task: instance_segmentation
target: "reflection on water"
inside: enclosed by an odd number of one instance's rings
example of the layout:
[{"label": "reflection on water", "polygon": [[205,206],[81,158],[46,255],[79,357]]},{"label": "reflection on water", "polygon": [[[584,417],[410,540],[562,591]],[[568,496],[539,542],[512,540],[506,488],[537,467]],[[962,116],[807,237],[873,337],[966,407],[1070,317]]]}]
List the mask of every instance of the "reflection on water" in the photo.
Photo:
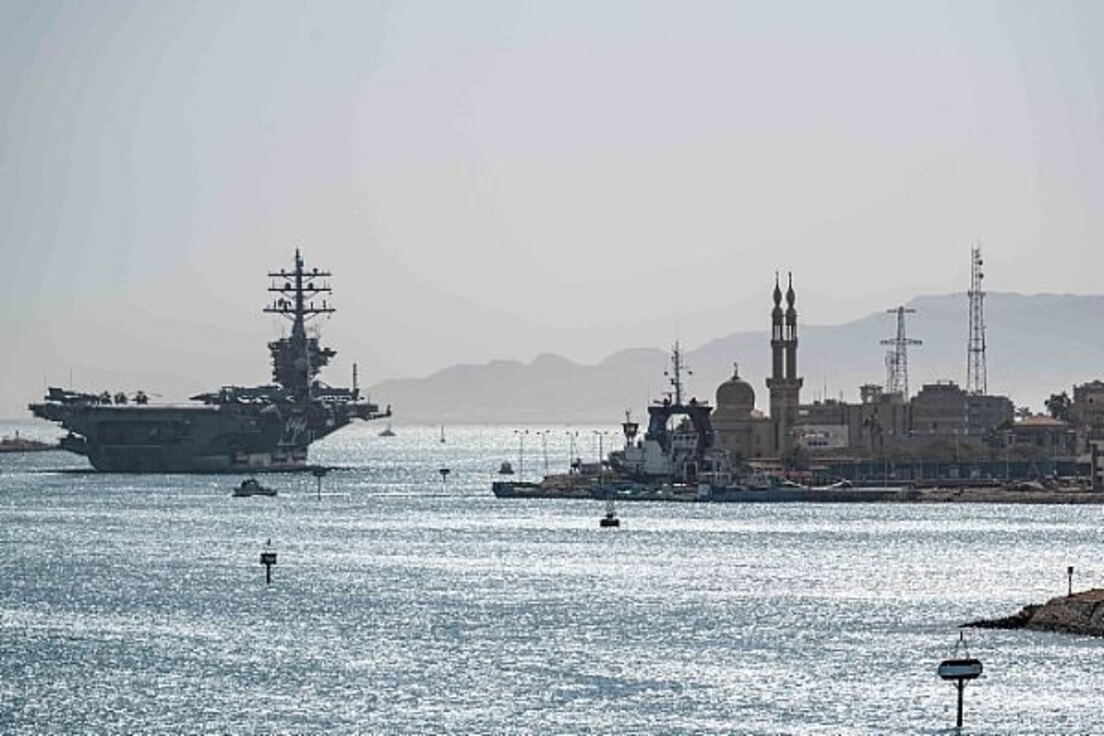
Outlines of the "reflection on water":
[{"label": "reflection on water", "polygon": [[[1075,564],[1077,587],[1104,585],[1100,541],[1102,507],[625,504],[621,530],[599,530],[600,502],[494,499],[488,486],[503,459],[518,464],[519,439],[510,428],[448,428],[448,443],[439,443],[439,428],[396,428],[396,438],[378,438],[379,425],[350,427],[316,446],[311,460],[346,467],[325,477],[321,501],[310,475],[270,476],[278,497],[231,498],[236,476],[121,476],[41,472],[41,468],[82,468],[81,459],[59,453],[0,457],[0,732],[252,731],[779,733],[944,733],[954,729],[954,688],[936,678],[935,667],[953,645],[961,621],[1006,614],[1065,591],[1065,566]],[[984,661],[987,674],[966,692],[966,727],[980,733],[1098,731],[1102,641],[1046,633],[969,631],[972,653]],[[563,468],[569,453],[566,428],[555,428],[544,441],[531,433],[522,449],[527,475],[542,469],[546,442],[550,467]],[[272,587],[266,588],[259,553],[269,537],[279,554]]]}]

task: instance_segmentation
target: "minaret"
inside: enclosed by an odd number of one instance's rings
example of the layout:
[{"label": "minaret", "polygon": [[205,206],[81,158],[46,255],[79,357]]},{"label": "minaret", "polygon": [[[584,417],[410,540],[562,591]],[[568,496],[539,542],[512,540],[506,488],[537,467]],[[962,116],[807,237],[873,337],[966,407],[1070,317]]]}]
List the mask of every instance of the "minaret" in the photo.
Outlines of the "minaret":
[{"label": "minaret", "polygon": [[766,381],[770,395],[770,417],[774,428],[773,451],[779,457],[789,456],[793,449],[793,429],[796,423],[800,398],[800,391],[803,381],[797,374],[797,314],[795,306],[795,294],[790,273],[786,296],[787,307],[784,313],[781,304],[782,294],[776,273],[776,282],[773,294],[774,306],[772,313],[772,375]]},{"label": "minaret", "polygon": [[786,295],[787,307],[785,318],[786,364],[786,379],[791,382],[797,379],[797,315],[795,307],[795,294],[792,284],[792,272],[788,276],[788,287]]},{"label": "minaret", "polygon": [[772,312],[772,335],[771,339],[772,357],[772,378],[781,380],[784,376],[783,359],[784,342],[783,333],[783,311],[781,306],[782,294],[778,280],[778,275],[776,271],[776,281],[773,294],[774,306]]}]

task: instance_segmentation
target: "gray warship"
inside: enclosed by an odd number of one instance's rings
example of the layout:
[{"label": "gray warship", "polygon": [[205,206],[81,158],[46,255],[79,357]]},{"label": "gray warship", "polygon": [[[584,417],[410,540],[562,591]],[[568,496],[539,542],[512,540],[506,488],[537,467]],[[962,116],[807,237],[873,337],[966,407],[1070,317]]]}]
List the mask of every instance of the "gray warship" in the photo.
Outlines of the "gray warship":
[{"label": "gray warship", "polygon": [[287,318],[292,323],[289,335],[269,343],[273,384],[253,387],[225,386],[217,391],[193,396],[188,404],[157,404],[144,393],[91,394],[50,387],[44,401],[28,405],[32,415],[58,423],[69,432],[60,441],[60,448],[87,457],[95,470],[130,473],[279,471],[307,469],[309,444],[349,424],[353,419],[369,420],[391,416],[390,406],[382,411],[359,392],[354,364],[352,388],[330,387],[317,378],[320,371],[337,353],[320,345],[318,337],[307,333],[306,325],[312,318],[336,312],[328,298],[332,291],[328,280],[333,274],[315,268],[307,270],[297,249],[293,269],[268,272],[272,301],[262,311]]}]

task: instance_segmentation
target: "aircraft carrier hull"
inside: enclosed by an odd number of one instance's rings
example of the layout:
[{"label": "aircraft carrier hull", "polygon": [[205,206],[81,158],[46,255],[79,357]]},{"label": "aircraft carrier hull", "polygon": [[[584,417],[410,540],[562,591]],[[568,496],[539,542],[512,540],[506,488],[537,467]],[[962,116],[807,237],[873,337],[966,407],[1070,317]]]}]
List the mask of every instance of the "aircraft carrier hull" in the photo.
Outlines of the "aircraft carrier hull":
[{"label": "aircraft carrier hull", "polygon": [[315,420],[302,414],[283,416],[275,407],[197,406],[68,406],[52,404],[36,404],[31,407],[36,415],[59,423],[71,433],[59,442],[62,449],[86,456],[95,470],[110,472],[232,472],[266,470],[280,471],[305,469],[308,462],[308,444],[348,424],[353,419],[344,412],[335,412]]}]

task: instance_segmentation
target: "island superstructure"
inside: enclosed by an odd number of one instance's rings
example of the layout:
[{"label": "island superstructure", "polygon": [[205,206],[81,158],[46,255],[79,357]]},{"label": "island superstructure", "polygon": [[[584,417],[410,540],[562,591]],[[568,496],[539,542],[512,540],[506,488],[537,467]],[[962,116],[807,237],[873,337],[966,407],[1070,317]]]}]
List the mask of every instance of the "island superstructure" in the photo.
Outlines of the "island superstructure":
[{"label": "island superstructure", "polygon": [[231,472],[243,470],[292,470],[307,467],[309,445],[357,419],[370,420],[390,416],[390,406],[383,410],[360,394],[354,368],[352,388],[328,386],[318,376],[337,352],[320,344],[317,334],[308,335],[307,322],[336,311],[330,301],[329,272],[306,268],[300,252],[296,249],[293,268],[269,272],[271,301],[262,311],[289,319],[291,329],[286,336],[269,343],[273,384],[253,387],[229,386],[191,397],[191,404],[154,404],[140,391],[131,399],[125,394],[91,394],[51,387],[44,401],[29,406],[34,416],[60,423],[69,433],[60,440],[61,448],[87,457],[95,470],[121,472]]}]

